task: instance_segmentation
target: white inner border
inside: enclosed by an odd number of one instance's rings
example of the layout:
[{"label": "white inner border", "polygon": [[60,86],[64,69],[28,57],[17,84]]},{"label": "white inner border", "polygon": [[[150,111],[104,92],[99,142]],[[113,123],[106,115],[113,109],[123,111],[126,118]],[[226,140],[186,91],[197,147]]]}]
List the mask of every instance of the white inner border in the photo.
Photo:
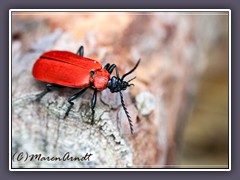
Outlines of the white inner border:
[{"label": "white inner border", "polygon": [[[9,12],[9,170],[12,171],[231,171],[231,10],[229,9],[10,9]],[[12,108],[11,110],[12,104],[11,100],[12,92],[12,66],[11,68],[12,60],[12,45],[11,34],[12,36],[11,27],[11,20],[12,12],[50,12],[48,11],[55,12],[104,12],[108,13],[109,11],[114,12],[158,12],[162,13],[163,12],[169,12],[168,15],[171,13],[176,13],[181,12],[181,16],[182,15],[207,15],[198,12],[208,12],[207,16],[208,15],[227,15],[221,12],[226,12],[230,15],[228,15],[229,29],[228,27],[229,35],[229,78],[228,97],[228,101],[229,105],[228,109],[229,119],[228,118],[229,126],[229,168],[223,169],[186,169],[180,169],[182,168],[176,169],[165,168],[153,169],[146,169],[142,168],[138,169],[89,169],[63,169],[65,168],[57,169],[12,169],[11,164],[11,159],[12,153],[11,155],[12,144],[11,139],[12,139],[11,135],[12,131],[11,127],[12,127],[11,121],[12,119]],[[219,12],[218,14],[213,12]]]}]

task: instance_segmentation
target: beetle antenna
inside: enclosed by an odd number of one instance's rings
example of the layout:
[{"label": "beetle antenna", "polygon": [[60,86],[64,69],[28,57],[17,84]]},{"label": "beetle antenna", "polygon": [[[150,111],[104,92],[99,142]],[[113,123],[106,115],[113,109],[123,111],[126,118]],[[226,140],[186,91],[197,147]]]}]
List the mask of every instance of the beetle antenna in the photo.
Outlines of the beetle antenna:
[{"label": "beetle antenna", "polygon": [[127,73],[124,74],[121,79],[122,80],[128,75],[132,73],[137,67],[139,64],[141,59],[140,58],[134,68]]},{"label": "beetle antenna", "polygon": [[126,106],[124,102],[122,93],[120,90],[119,94],[120,92],[121,101],[123,108],[128,119],[129,124],[131,133],[133,135],[134,132],[133,127],[132,121],[128,111],[127,110]]},{"label": "beetle antenna", "polygon": [[136,86],[133,84],[129,84],[126,86],[130,87],[131,86]]},{"label": "beetle antenna", "polygon": [[127,81],[128,83],[136,78],[136,75],[135,77]]}]

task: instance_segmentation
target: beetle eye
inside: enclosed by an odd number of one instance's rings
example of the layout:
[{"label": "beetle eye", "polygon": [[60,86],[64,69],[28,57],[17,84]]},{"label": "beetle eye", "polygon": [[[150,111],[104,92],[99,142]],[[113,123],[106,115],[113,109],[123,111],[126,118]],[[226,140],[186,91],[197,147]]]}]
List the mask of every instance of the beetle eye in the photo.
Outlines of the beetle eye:
[{"label": "beetle eye", "polygon": [[126,89],[128,85],[128,84],[125,80],[123,83],[123,88]]},{"label": "beetle eye", "polygon": [[111,87],[112,82],[110,81],[112,80],[108,80],[108,82],[107,87]]}]

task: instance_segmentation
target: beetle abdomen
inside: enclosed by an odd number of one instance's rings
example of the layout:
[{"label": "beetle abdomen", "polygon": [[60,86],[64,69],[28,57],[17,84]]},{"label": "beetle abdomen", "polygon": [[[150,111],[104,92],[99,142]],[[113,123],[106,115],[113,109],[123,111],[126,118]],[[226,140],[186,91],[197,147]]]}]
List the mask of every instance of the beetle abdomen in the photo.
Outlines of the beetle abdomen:
[{"label": "beetle abdomen", "polygon": [[86,87],[90,85],[90,74],[89,70],[84,69],[80,67],[70,64],[59,61],[41,58],[39,59],[38,59],[34,65],[32,73],[35,78],[41,81],[49,83],[56,84],[69,87],[77,88],[81,88]]}]

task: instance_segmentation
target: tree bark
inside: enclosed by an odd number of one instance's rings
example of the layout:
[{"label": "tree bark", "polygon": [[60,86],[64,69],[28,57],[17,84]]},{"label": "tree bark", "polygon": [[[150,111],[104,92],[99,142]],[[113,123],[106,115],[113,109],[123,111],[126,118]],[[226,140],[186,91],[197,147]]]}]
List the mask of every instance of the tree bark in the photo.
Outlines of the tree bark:
[{"label": "tree bark", "polygon": [[[204,70],[206,61],[203,56],[208,49],[203,44],[202,39],[208,32],[199,36],[199,23],[205,19],[200,16],[148,15],[135,15],[125,14],[121,16],[115,16],[110,20],[108,16],[102,16],[97,19],[97,15],[88,16],[84,15],[79,19],[87,18],[88,25],[95,25],[96,29],[92,32],[78,24],[79,17],[72,16],[67,22],[64,16],[61,20],[54,18],[50,15],[43,18],[34,16],[30,20],[28,16],[18,17],[13,15],[12,68],[12,154],[23,152],[29,156],[42,154],[42,157],[79,157],[84,159],[79,161],[37,160],[28,160],[26,162],[14,160],[12,165],[16,168],[29,168],[33,167],[44,168],[93,168],[116,167],[120,168],[133,167],[171,167],[175,164],[181,145],[181,138],[185,123],[192,108],[199,76]],[[107,62],[114,63],[118,66],[121,75],[131,69],[140,57],[142,61],[134,74],[138,77],[132,81],[135,85],[124,92],[125,102],[134,124],[134,135],[130,134],[128,123],[120,101],[119,94],[112,94],[108,89],[98,93],[94,125],[90,123],[91,115],[90,102],[93,91],[89,90],[82,96],[74,101],[74,106],[66,119],[63,118],[68,106],[67,98],[80,89],[56,88],[43,97],[40,101],[36,101],[36,95],[44,89],[44,84],[34,79],[31,73],[33,64],[44,51],[55,49],[76,52],[80,45],[85,45],[85,56],[99,59],[103,65]],[[24,24],[37,24],[35,29],[24,27]],[[117,29],[111,24],[115,20],[119,23]],[[99,25],[100,23],[110,25],[105,28]],[[207,26],[216,19],[209,19]],[[208,39],[209,44],[215,39]],[[29,39],[36,39],[32,43]],[[65,30],[52,28],[59,27]],[[70,32],[75,28],[75,32]],[[43,33],[40,29],[45,29]]]}]

